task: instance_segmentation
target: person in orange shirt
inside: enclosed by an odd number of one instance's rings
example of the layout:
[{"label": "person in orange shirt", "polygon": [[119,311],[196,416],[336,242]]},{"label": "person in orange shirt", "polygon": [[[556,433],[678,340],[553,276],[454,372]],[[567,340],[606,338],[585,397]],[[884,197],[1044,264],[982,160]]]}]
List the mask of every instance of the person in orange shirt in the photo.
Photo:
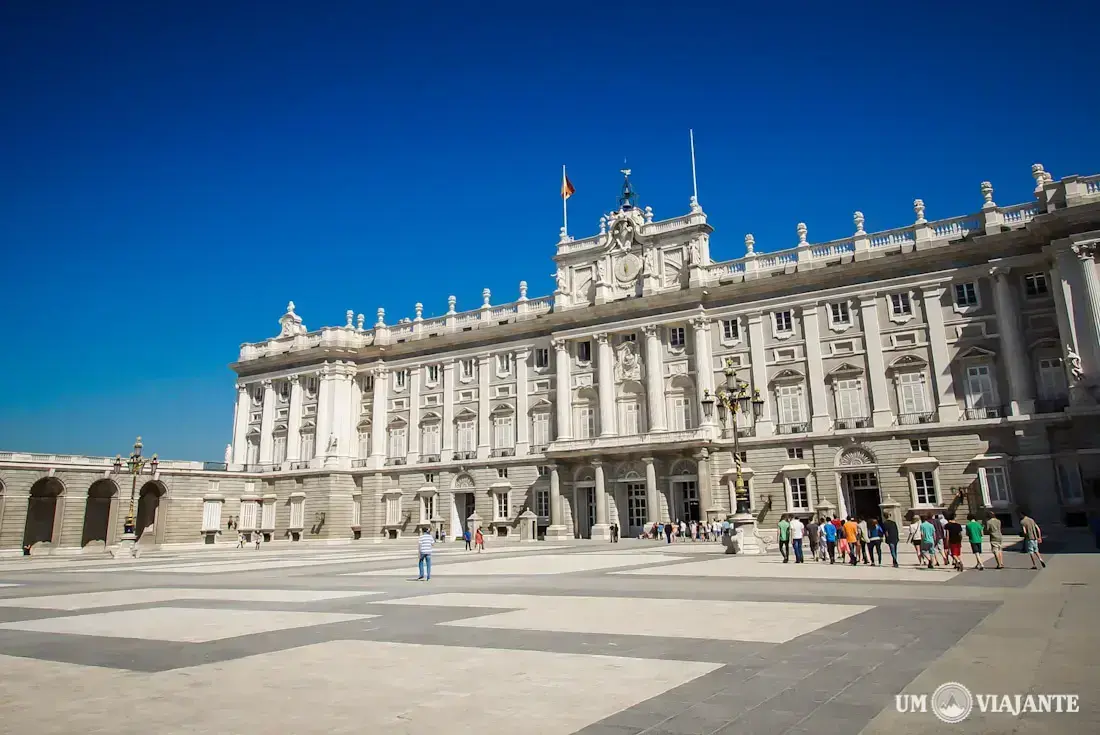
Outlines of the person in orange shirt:
[{"label": "person in orange shirt", "polygon": [[854,517],[850,517],[843,525],[843,532],[849,548],[850,562],[853,566],[858,563],[859,554],[858,525]]}]

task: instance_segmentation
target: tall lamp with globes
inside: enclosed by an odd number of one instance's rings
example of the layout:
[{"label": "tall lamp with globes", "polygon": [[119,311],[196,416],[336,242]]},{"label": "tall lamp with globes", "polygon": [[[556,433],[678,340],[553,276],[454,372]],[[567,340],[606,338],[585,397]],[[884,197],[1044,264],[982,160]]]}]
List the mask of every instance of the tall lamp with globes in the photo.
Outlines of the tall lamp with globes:
[{"label": "tall lamp with globes", "polygon": [[762,414],[764,402],[758,390],[750,391],[750,386],[738,378],[732,360],[727,359],[724,367],[725,383],[716,392],[716,399],[706,394],[702,402],[704,413],[708,420],[712,418],[716,402],[724,436],[732,430],[733,440],[733,459],[735,470],[735,514],[733,520],[734,531],[743,533],[741,553],[761,553],[755,534],[755,518],[751,515],[749,495],[743,476],[739,440],[738,414],[746,414],[751,410],[754,419],[759,419]]},{"label": "tall lamp with globes", "polygon": [[113,465],[114,473],[121,474],[124,466],[132,478],[128,510],[124,524],[124,531],[121,539],[121,543],[124,549],[128,549],[133,556],[137,537],[135,530],[135,506],[136,484],[138,479],[147,465],[155,477],[159,462],[156,453],[148,460],[142,454],[143,445],[140,435],[136,440],[129,458],[124,461],[120,455],[116,455]]}]

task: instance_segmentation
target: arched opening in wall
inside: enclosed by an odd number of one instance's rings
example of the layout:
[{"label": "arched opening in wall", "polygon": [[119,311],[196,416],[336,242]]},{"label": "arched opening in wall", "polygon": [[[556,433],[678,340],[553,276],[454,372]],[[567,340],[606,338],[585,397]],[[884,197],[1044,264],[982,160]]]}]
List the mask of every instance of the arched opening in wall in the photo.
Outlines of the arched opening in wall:
[{"label": "arched opening in wall", "polygon": [[674,522],[681,521],[688,523],[692,521],[700,521],[703,517],[698,486],[697,466],[692,460],[683,459],[674,463],[670,470],[670,496],[669,501],[670,517]]},{"label": "arched opening in wall", "polygon": [[35,482],[30,490],[23,541],[24,546],[33,546],[39,543],[56,544],[55,534],[61,504],[60,499],[64,492],[64,485],[55,477],[46,477]]},{"label": "arched opening in wall", "polygon": [[166,487],[159,481],[153,480],[146,483],[140,488],[135,521],[135,531],[138,541],[148,532],[152,533],[148,541],[159,544],[163,523],[162,500],[167,491]]},{"label": "arched opening in wall", "polygon": [[881,504],[882,500],[877,472],[877,459],[871,451],[860,445],[843,450],[837,458],[837,466],[841,476],[840,481],[841,496],[847,516],[855,516],[862,519],[881,518]]},{"label": "arched opening in wall", "polygon": [[109,479],[99,479],[89,487],[86,500],[81,544],[82,548],[92,544],[101,544],[105,547],[110,543],[113,499],[118,492],[118,488],[114,481]]}]

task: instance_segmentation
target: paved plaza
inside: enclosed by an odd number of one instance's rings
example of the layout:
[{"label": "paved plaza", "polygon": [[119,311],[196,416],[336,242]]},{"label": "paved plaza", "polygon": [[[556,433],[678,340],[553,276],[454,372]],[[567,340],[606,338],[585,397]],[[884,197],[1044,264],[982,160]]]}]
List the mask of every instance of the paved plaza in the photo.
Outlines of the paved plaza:
[{"label": "paved plaza", "polygon": [[[901,568],[782,564],[778,555],[731,557],[716,544],[638,542],[492,543],[484,553],[467,552],[458,544],[438,544],[431,582],[416,582],[414,538],[386,544],[160,553],[134,560],[37,558],[0,559],[0,733],[114,733],[127,726],[155,733],[516,733],[555,735],[843,733],[1043,733],[1096,732],[1100,727],[1095,661],[1100,660],[1100,637],[1095,634],[1100,559],[1078,538],[1050,544],[1049,569],[1032,573],[1026,555],[1007,551],[1008,570],[964,573],[916,568],[908,554]],[[931,712],[897,713],[895,694],[927,694],[953,680],[980,694],[1080,694],[1079,714],[973,713],[959,725],[945,725]]]}]

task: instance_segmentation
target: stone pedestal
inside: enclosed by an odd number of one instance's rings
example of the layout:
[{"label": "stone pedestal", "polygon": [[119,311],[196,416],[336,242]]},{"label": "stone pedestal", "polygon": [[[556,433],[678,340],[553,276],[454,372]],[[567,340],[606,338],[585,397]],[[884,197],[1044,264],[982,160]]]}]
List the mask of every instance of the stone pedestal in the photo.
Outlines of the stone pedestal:
[{"label": "stone pedestal", "polygon": [[892,520],[897,524],[899,528],[903,526],[903,522],[900,504],[890,500],[888,500],[879,504],[883,521],[888,519]]},{"label": "stone pedestal", "polygon": [[472,537],[480,527],[481,521],[480,517],[475,510],[467,519],[467,527]]},{"label": "stone pedestal", "polygon": [[123,533],[118,544],[110,549],[110,553],[112,557],[121,559],[136,558],[138,555],[137,538],[135,533],[131,532],[129,533]]},{"label": "stone pedestal", "polygon": [[545,540],[552,541],[565,541],[573,538],[572,534],[566,526],[562,525],[552,525],[547,527],[545,534]]},{"label": "stone pedestal", "polygon": [[823,520],[826,518],[836,518],[836,509],[832,504],[826,501],[819,504],[815,509],[818,515],[819,519]]},{"label": "stone pedestal", "polygon": [[602,524],[598,523],[593,525],[591,528],[591,539],[611,540],[611,529],[610,524]]},{"label": "stone pedestal", "polygon": [[750,514],[738,514],[733,517],[732,524],[733,541],[736,546],[734,553],[745,555],[759,555],[765,553],[764,546],[756,534],[757,527],[755,517]]}]

